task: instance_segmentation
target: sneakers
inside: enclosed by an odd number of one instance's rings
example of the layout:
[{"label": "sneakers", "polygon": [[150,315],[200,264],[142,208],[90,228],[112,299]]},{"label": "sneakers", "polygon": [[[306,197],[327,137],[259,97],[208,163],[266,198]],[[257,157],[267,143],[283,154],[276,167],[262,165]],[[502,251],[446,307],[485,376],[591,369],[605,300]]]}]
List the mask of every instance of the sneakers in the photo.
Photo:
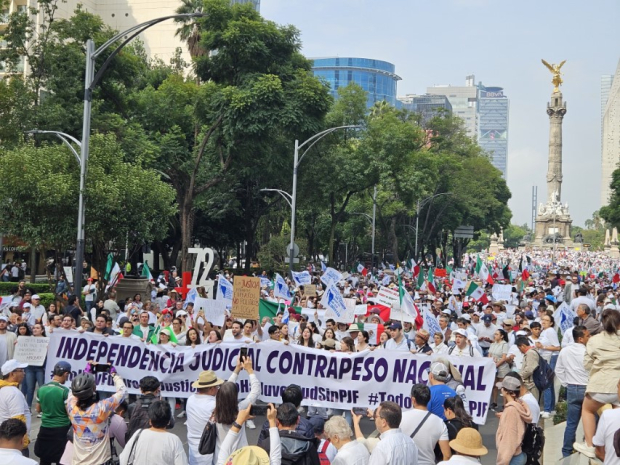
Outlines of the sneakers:
[{"label": "sneakers", "polygon": [[490,408],[490,410],[495,411],[496,411],[497,407],[497,403],[491,403]]},{"label": "sneakers", "polygon": [[252,430],[257,428],[253,420],[247,420],[245,423],[246,427]]},{"label": "sneakers", "polygon": [[585,442],[581,443],[574,442],[576,443],[573,444],[573,448],[578,452],[588,457],[593,459],[596,458],[595,453],[595,447],[593,446],[588,446]]},{"label": "sneakers", "polygon": [[183,418],[187,415],[186,414],[185,410],[182,410],[177,416],[177,418]]},{"label": "sneakers", "polygon": [[549,412],[543,411],[545,412],[542,412],[540,416],[541,416],[541,418],[545,419],[549,419],[551,417],[551,413]]},{"label": "sneakers", "polygon": [[42,418],[42,413],[39,413],[35,416],[38,418]]}]

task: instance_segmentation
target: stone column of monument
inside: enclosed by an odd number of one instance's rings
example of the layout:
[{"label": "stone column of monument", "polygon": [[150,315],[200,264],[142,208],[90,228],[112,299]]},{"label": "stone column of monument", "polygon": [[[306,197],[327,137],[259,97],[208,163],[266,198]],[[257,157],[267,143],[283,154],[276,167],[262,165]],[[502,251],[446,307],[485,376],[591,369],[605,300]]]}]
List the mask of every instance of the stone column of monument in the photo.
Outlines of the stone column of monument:
[{"label": "stone column of monument", "polygon": [[560,68],[564,65],[565,60],[558,65],[550,64],[543,60],[544,65],[554,74],[552,82],[554,86],[553,92],[547,106],[547,113],[550,125],[549,136],[547,183],[547,202],[539,205],[538,214],[536,220],[536,225],[534,247],[541,247],[552,248],[556,242],[556,248],[563,248],[572,247],[572,241],[570,235],[570,229],[572,222],[568,209],[568,204],[561,204],[562,170],[562,123],[567,110],[562,94],[559,88],[562,83]]}]

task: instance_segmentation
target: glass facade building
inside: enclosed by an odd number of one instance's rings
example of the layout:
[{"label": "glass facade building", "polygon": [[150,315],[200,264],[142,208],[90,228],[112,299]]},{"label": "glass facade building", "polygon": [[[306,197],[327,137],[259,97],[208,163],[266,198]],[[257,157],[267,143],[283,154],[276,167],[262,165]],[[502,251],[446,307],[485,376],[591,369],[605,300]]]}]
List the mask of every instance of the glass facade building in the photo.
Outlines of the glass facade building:
[{"label": "glass facade building", "polygon": [[479,128],[478,143],[491,157],[492,164],[503,173],[504,180],[507,176],[507,164],[508,158],[507,154],[508,142],[509,114],[509,99],[504,95],[503,88],[499,87],[486,87],[479,83],[479,92],[478,108],[479,116]]},{"label": "glass facade building", "polygon": [[340,87],[344,87],[353,82],[359,85],[368,93],[367,106],[371,107],[375,102],[385,101],[393,106],[397,106],[397,82],[402,79],[395,74],[395,65],[384,61],[364,58],[344,57],[337,57],[333,58],[313,58],[313,69],[314,75],[326,81],[329,85],[333,96],[337,98],[337,92]]},{"label": "glass facade building", "polygon": [[252,3],[257,11],[260,11],[260,0],[231,0],[231,3],[234,4]]},{"label": "glass facade building", "polygon": [[452,106],[447,97],[443,95],[422,95],[408,94],[404,97],[398,97],[402,108],[414,113],[419,113],[422,119],[421,122],[426,123],[434,117],[441,115],[452,115]]}]

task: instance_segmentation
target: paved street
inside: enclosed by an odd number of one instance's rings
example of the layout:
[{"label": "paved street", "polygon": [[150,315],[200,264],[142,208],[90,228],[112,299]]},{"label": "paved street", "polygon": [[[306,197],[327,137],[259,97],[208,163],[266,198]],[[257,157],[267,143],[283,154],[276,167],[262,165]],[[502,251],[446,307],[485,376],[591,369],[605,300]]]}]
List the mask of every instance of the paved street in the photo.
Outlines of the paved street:
[{"label": "paved street", "polygon": [[[489,450],[489,454],[482,458],[482,465],[488,465],[495,464],[496,453],[495,446],[495,434],[498,424],[498,420],[492,412],[488,417],[487,424],[480,428],[484,443]],[[265,420],[265,417],[256,417],[255,422],[257,428],[253,430],[246,429],[248,437],[249,444],[256,444],[261,426]],[[186,428],[184,424],[185,419],[177,419],[174,429],[171,431],[180,437],[187,449]],[[34,455],[34,440],[37,436],[40,425],[40,420],[34,415],[32,420],[31,435],[32,441],[29,449],[32,458],[37,459]],[[371,433],[374,429],[374,422],[365,418],[362,422],[362,431],[367,435]],[[123,449],[117,448],[119,453]],[[176,415],[180,412],[177,410]]]}]

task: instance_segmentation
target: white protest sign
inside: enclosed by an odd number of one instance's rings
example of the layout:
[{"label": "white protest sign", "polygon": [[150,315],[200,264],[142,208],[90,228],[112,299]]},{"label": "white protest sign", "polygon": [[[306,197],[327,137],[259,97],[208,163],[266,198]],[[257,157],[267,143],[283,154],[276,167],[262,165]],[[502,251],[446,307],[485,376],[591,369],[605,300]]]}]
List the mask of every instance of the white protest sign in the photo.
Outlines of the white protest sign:
[{"label": "white protest sign", "polygon": [[368,323],[364,323],[363,327],[364,331],[368,332],[369,336],[369,339],[368,344],[373,345],[378,345],[378,324]]},{"label": "white protest sign", "polygon": [[558,308],[555,312],[556,318],[558,322],[562,335],[570,328],[574,326],[573,323],[574,318],[577,316],[575,312],[571,310],[569,306],[564,301]]},{"label": "white protest sign", "polygon": [[333,268],[328,267],[323,274],[320,279],[324,283],[326,288],[328,288],[342,279],[342,274]]},{"label": "white protest sign", "polygon": [[13,300],[13,296],[3,296],[0,305],[0,313],[7,315],[10,313],[9,309],[11,305]]},{"label": "white protest sign", "polygon": [[[383,401],[391,399],[405,409],[411,409],[411,385],[428,382],[427,370],[436,357],[400,351],[379,350],[348,354],[315,349],[292,344],[284,345],[275,341],[264,341],[259,344],[239,342],[223,342],[219,344],[202,344],[195,347],[178,346],[172,350],[158,345],[146,345],[139,341],[105,337],[96,334],[57,330],[51,336],[47,360],[46,377],[48,382],[53,367],[60,359],[69,362],[76,373],[80,373],[85,367],[90,354],[95,354],[96,358],[110,362],[124,380],[128,393],[139,394],[139,380],[148,375],[156,376],[160,380],[163,397],[187,398],[196,391],[192,385],[202,371],[212,370],[223,380],[230,376],[241,347],[246,347],[255,367],[256,380],[261,383],[259,400],[266,402],[281,402],[281,392],[290,384],[302,385],[304,405],[320,403],[321,407],[349,410],[354,406],[375,408]],[[496,371],[493,359],[486,357],[447,357],[460,372],[465,390],[468,410],[477,424],[485,424]],[[97,391],[114,392],[116,386],[108,373],[97,373]],[[251,387],[246,372],[239,375],[240,399],[247,396]]]},{"label": "white protest sign", "polygon": [[506,310],[506,316],[507,318],[511,318],[514,314],[516,309],[516,305],[508,304],[506,306],[505,304]]},{"label": "white protest sign", "polygon": [[394,308],[400,308],[400,295],[398,289],[392,289],[385,287],[381,287],[378,292],[374,300],[378,304]]},{"label": "white protest sign", "polygon": [[14,358],[21,363],[26,363],[31,366],[43,366],[47,355],[50,339],[46,337],[19,336],[14,351]]},{"label": "white protest sign", "polygon": [[234,290],[233,284],[229,281],[222,275],[220,275],[218,281],[216,300],[224,301],[227,306],[232,307]]},{"label": "white protest sign", "polygon": [[364,316],[367,314],[368,310],[368,305],[366,304],[360,304],[355,306],[355,315],[359,315]]},{"label": "white protest sign", "polygon": [[430,338],[433,338],[435,333],[441,332],[441,328],[434,314],[429,310],[425,309],[423,316],[424,319],[423,328],[427,330],[430,334]]},{"label": "white protest sign", "polygon": [[298,339],[300,334],[299,331],[300,324],[297,322],[293,320],[289,320],[287,324],[288,328],[288,333],[290,337],[294,339]]},{"label": "white protest sign", "polygon": [[311,284],[312,280],[310,273],[306,270],[307,271],[297,272],[292,272],[293,279],[295,282],[297,286]]},{"label": "white protest sign", "polygon": [[221,300],[216,300],[198,297],[196,297],[194,304],[194,311],[197,315],[201,309],[204,313],[205,319],[214,326],[223,326],[225,321],[226,307],[226,302]]},{"label": "white protest sign", "polygon": [[506,285],[494,284],[492,288],[492,294],[494,301],[498,301],[502,300],[508,302],[511,300],[512,285]]},{"label": "white protest sign", "polygon": [[301,314],[307,316],[309,321],[314,321],[314,316],[315,312],[317,313],[319,321],[320,321],[320,326],[324,328],[325,326],[326,319],[327,319],[325,315],[327,310],[323,309],[319,309],[303,308],[301,310]]},{"label": "white protest sign", "polygon": [[390,319],[392,320],[406,322],[415,323],[415,319],[411,315],[400,310],[401,309],[392,308],[390,312]]},{"label": "white protest sign", "polygon": [[68,283],[73,283],[73,271],[72,267],[63,267],[64,273],[66,277]]},{"label": "white protest sign", "polygon": [[346,304],[337,287],[332,284],[325,292],[321,301],[321,305],[327,309],[326,316],[328,318],[333,318],[336,322],[351,323],[353,322],[355,315],[354,316],[355,307],[349,308]]},{"label": "white protest sign", "polygon": [[453,282],[452,287],[452,293],[456,295],[457,294],[459,294],[464,290],[466,283],[465,281],[459,279],[455,279]]}]

